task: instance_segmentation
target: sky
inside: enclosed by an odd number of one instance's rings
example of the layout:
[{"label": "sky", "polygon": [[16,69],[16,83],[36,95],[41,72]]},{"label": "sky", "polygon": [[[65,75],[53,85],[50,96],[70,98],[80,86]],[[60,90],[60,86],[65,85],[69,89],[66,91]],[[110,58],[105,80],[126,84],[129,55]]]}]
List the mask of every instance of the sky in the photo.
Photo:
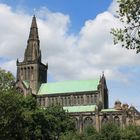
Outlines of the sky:
[{"label": "sky", "polygon": [[71,80],[90,79],[99,78],[104,71],[109,92],[109,106],[113,108],[115,100],[119,100],[123,103],[127,103],[130,105],[134,105],[139,111],[140,109],[140,69],[140,54],[136,54],[136,52],[131,50],[128,51],[119,44],[115,46],[113,43],[113,39],[110,33],[111,28],[119,28],[123,26],[116,16],[116,11],[118,7],[116,0],[71,0],[69,1],[63,0],[0,0],[0,64],[1,68],[11,71],[16,77],[16,59],[23,60],[24,53],[27,43],[32,17],[34,14],[36,15],[41,45],[42,57],[43,63],[48,63],[49,66],[48,71],[48,82]]}]

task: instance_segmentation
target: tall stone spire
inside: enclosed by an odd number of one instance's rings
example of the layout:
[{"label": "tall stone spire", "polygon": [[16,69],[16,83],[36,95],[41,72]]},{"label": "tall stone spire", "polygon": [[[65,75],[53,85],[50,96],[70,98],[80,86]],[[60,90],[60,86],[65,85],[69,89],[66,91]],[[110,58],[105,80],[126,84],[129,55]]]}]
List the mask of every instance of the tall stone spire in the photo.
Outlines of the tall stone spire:
[{"label": "tall stone spire", "polygon": [[[48,65],[44,65],[41,61],[41,57],[40,44],[39,38],[37,25],[36,18],[37,17],[33,16],[30,30],[29,35],[28,42],[27,40],[27,45],[24,56],[24,60],[21,62],[20,63],[17,59],[17,85],[16,83],[17,88],[23,89],[21,90],[26,94],[27,94],[26,90],[30,89],[30,91],[29,92],[33,94],[37,94],[38,90],[42,83],[46,83],[47,81],[47,73]],[[26,83],[25,85],[23,84]]]},{"label": "tall stone spire", "polygon": [[29,37],[27,43],[27,47],[25,51],[24,58],[24,62],[28,62],[35,61],[41,62],[41,58],[40,43],[39,38],[37,25],[36,20],[35,14],[32,19],[31,27],[30,30]]}]

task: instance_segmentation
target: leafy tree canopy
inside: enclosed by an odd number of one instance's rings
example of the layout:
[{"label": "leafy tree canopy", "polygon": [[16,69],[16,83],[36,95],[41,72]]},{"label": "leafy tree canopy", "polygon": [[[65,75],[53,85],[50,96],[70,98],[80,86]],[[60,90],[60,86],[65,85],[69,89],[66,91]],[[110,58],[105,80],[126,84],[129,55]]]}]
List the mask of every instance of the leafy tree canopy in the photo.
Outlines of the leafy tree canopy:
[{"label": "leafy tree canopy", "polygon": [[121,139],[124,140],[140,140],[140,127],[139,126],[135,126],[132,125],[128,126],[124,129],[121,131]]},{"label": "leafy tree canopy", "polygon": [[103,140],[120,140],[120,131],[118,126],[112,123],[107,123],[103,125],[101,129],[101,133],[102,137]]},{"label": "leafy tree canopy", "polygon": [[75,132],[69,132],[64,135],[61,136],[61,140],[101,140],[101,136],[92,125],[90,125],[86,127],[82,133],[78,132],[79,131]]},{"label": "leafy tree canopy", "polygon": [[13,88],[14,84],[14,81],[15,79],[11,72],[8,71],[8,72],[0,68],[0,91],[3,91],[4,92],[8,90]]},{"label": "leafy tree canopy", "polygon": [[72,119],[70,117],[61,107],[57,106],[55,106],[49,107],[45,109],[38,106],[35,98],[31,96],[27,96],[26,98],[16,91],[12,90],[5,91],[7,92],[0,91],[0,139],[5,140],[14,140],[19,139],[23,140],[30,139],[41,139],[54,140],[58,140],[60,136],[61,135],[69,131],[74,131],[74,123]]},{"label": "leafy tree canopy", "polygon": [[124,47],[128,49],[135,49],[137,54],[138,53],[140,52],[140,0],[117,0],[117,1],[119,5],[119,10],[117,11],[118,15],[118,17],[123,24],[124,26],[124,28],[118,29],[112,29],[111,33],[113,34],[114,38],[114,44],[116,44],[120,42],[122,43],[122,47]]}]

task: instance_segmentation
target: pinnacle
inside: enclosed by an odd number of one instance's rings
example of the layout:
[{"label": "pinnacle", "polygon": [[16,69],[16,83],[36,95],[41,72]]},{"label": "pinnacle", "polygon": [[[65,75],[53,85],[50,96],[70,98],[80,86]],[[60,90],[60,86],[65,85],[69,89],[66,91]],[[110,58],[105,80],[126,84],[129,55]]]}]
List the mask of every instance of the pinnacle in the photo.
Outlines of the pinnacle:
[{"label": "pinnacle", "polygon": [[39,40],[38,33],[38,31],[36,19],[35,14],[32,19],[32,21],[30,31],[29,37],[28,41],[34,39],[35,40]]},{"label": "pinnacle", "polygon": [[37,28],[37,26],[36,19],[35,14],[32,19],[31,29],[32,28]]}]

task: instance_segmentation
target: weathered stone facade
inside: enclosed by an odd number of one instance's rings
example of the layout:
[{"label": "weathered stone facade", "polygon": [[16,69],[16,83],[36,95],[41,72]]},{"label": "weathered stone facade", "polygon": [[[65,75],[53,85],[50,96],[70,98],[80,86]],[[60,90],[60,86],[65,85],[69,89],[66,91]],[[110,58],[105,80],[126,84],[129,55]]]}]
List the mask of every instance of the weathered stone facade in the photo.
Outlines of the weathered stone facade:
[{"label": "weathered stone facade", "polygon": [[44,65],[41,61],[41,57],[40,44],[37,25],[35,16],[34,15],[32,22],[28,41],[27,42],[27,47],[25,51],[24,58],[23,62],[19,62],[17,59],[17,79],[16,88],[22,93],[26,96],[26,95],[30,94],[34,94],[37,98],[38,103],[43,107],[47,107],[51,105],[55,105],[60,104],[65,110],[69,112],[72,117],[74,117],[75,121],[76,128],[81,131],[88,125],[93,125],[99,131],[102,125],[102,124],[108,122],[108,121],[116,123],[119,126],[123,128],[127,125],[132,124],[140,125],[140,113],[132,106],[130,107],[126,104],[121,105],[121,101],[116,101],[114,108],[108,108],[108,91],[106,81],[104,74],[98,79],[79,81],[70,81],[51,83],[47,83],[47,74],[48,64]]}]

